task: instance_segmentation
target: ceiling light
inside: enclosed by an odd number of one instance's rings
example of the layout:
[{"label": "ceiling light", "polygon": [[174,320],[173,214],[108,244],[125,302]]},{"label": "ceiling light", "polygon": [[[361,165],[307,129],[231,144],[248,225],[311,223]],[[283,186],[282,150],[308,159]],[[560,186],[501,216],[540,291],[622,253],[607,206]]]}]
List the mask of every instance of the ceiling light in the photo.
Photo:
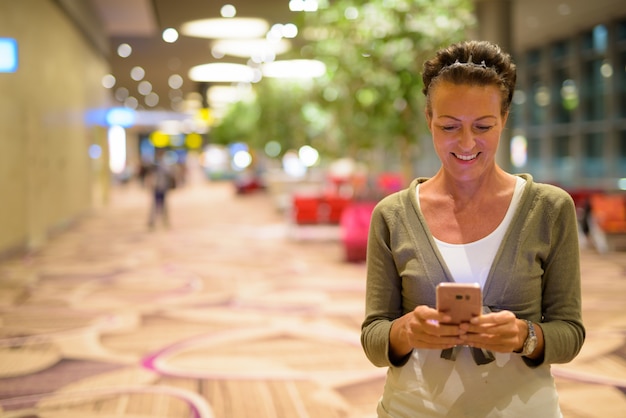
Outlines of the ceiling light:
[{"label": "ceiling light", "polygon": [[273,56],[287,52],[291,47],[290,42],[283,39],[279,41],[270,41],[263,39],[235,39],[237,40],[229,39],[225,40],[219,40],[213,43],[212,48],[213,55],[227,55],[245,58],[250,58],[256,56],[262,56],[271,55]]},{"label": "ceiling light", "polygon": [[225,55],[223,52],[219,51],[216,50],[212,48],[211,50],[211,54],[214,58],[219,59],[223,58]]},{"label": "ceiling light", "polygon": [[312,12],[317,11],[319,5],[317,0],[290,0],[289,5],[289,9],[292,11],[299,11]]},{"label": "ceiling light", "polygon": [[145,75],[145,71],[142,67],[138,66],[134,66],[131,70],[130,74],[132,79],[136,81],[139,81],[143,79]]},{"label": "ceiling light", "polygon": [[108,75],[103,76],[101,82],[104,88],[110,89],[114,87],[116,82],[116,78],[111,74],[106,74]]},{"label": "ceiling light", "polygon": [[282,26],[282,35],[287,38],[294,38],[296,37],[298,33],[298,29],[296,25],[292,23],[288,23]]},{"label": "ceiling light", "polygon": [[226,4],[220,9],[220,13],[222,17],[227,18],[233,18],[236,14],[236,7],[231,4]]},{"label": "ceiling light", "polygon": [[152,91],[152,85],[149,81],[143,80],[145,81],[141,81],[138,85],[138,92],[143,95],[145,96],[151,93]]},{"label": "ceiling light", "polygon": [[267,77],[276,78],[313,78],[320,77],[326,73],[326,67],[323,62],[316,60],[310,60],[298,59],[296,60],[289,60],[277,61],[265,64],[263,67],[263,75]]},{"label": "ceiling light", "polygon": [[159,97],[156,93],[152,92],[145,96],[144,101],[145,104],[150,107],[153,107],[157,105],[159,101]]},{"label": "ceiling light", "polygon": [[127,97],[124,101],[124,106],[131,109],[136,109],[138,106],[138,101],[135,97],[129,96],[131,97]]},{"label": "ceiling light", "polygon": [[176,42],[179,36],[177,31],[173,28],[168,28],[163,31],[162,35],[162,39],[166,42],[168,43],[172,43]]},{"label": "ceiling light", "polygon": [[296,25],[292,23],[282,24],[278,23],[273,25],[265,37],[268,39],[295,38],[298,33],[298,29]]},{"label": "ceiling light", "polygon": [[132,47],[128,44],[127,43],[123,43],[118,46],[117,51],[118,55],[123,58],[125,58],[131,55],[132,51]]},{"label": "ceiling light", "polygon": [[179,89],[173,89],[169,91],[168,95],[171,100],[174,101],[182,100],[183,98],[183,92]]},{"label": "ceiling light", "polygon": [[119,87],[115,92],[115,97],[118,101],[122,102],[127,98],[129,97],[129,93],[128,89],[124,87]]},{"label": "ceiling light", "polygon": [[255,78],[254,70],[250,67],[242,64],[226,63],[211,63],[192,67],[189,72],[189,78],[197,82],[252,82]]},{"label": "ceiling light", "polygon": [[217,85],[210,87],[207,91],[207,100],[212,107],[217,107],[222,106],[245,99],[245,98],[250,96],[252,92],[250,85],[242,86],[233,86]]},{"label": "ceiling light", "polygon": [[172,74],[168,79],[168,86],[173,89],[178,89],[182,86],[184,81],[182,77],[178,74]]},{"label": "ceiling light", "polygon": [[269,28],[269,24],[265,20],[257,18],[211,18],[186,22],[181,27],[181,32],[185,35],[195,37],[215,39],[220,38],[227,38],[246,39],[262,37],[266,34]]}]

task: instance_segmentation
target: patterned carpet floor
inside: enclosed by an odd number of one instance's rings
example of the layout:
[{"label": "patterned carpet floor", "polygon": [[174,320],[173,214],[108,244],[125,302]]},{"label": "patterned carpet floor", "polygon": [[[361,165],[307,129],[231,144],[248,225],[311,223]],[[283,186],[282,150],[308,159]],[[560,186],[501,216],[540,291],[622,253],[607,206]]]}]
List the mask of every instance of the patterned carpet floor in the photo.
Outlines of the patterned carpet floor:
[{"label": "patterned carpet floor", "polygon": [[[130,417],[263,418],[374,418],[376,402],[382,391],[385,370],[373,367],[364,357],[358,340],[363,311],[365,265],[346,262],[336,228],[296,227],[275,206],[266,192],[238,196],[230,183],[206,182],[198,178],[170,195],[170,227],[147,228],[149,194],[134,183],[114,189],[108,207],[98,209],[52,239],[38,253],[0,260],[0,417],[91,418]],[[626,254],[620,253],[599,254],[583,250],[584,315],[589,336],[580,356],[573,363],[553,366],[565,418],[626,417]]]}]

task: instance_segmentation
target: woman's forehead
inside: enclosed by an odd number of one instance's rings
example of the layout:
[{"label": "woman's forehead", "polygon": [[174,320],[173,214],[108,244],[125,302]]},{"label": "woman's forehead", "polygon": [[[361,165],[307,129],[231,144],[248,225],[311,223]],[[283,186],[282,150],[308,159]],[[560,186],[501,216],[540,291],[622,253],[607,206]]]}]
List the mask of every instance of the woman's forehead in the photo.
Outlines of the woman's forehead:
[{"label": "woman's forehead", "polygon": [[469,115],[472,117],[500,116],[501,110],[501,94],[498,88],[492,85],[482,86],[464,84],[442,83],[435,87],[431,92],[431,104],[433,112],[441,116],[447,116],[457,118],[461,115]]},{"label": "woman's forehead", "polygon": [[470,101],[478,101],[488,103],[495,103],[499,106],[500,105],[501,93],[497,86],[493,85],[454,84],[454,83],[443,82],[438,84],[431,92],[431,98],[434,104],[435,101],[446,101],[451,100],[454,102],[469,100]]}]

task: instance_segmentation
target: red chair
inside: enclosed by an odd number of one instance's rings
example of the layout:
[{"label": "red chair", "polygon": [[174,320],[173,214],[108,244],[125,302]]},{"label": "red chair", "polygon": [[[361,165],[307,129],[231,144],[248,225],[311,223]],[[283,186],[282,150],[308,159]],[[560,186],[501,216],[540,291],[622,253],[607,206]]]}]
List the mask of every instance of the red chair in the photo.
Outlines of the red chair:
[{"label": "red chair", "polygon": [[367,242],[370,222],[372,212],[377,202],[356,202],[350,204],[344,209],[340,220],[342,240],[344,247],[346,260],[350,262],[357,262],[364,261],[366,257]]},{"label": "red chair", "polygon": [[298,224],[317,224],[319,221],[320,198],[316,196],[311,196],[295,195],[293,198],[293,219]]},{"label": "red chair", "polygon": [[604,232],[612,234],[626,233],[626,196],[618,194],[594,194],[590,197],[591,201],[591,208],[592,214],[597,224]]},{"label": "red chair", "polygon": [[341,216],[345,209],[351,203],[351,199],[343,197],[336,195],[328,195],[324,197],[323,201],[326,206],[327,213],[325,221],[332,224],[339,224],[341,220]]}]

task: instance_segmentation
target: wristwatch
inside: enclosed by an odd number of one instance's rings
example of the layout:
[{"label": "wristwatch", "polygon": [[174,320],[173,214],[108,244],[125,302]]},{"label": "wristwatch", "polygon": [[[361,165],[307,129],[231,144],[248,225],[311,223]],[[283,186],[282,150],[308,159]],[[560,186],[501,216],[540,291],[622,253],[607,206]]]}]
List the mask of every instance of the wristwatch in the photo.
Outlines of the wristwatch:
[{"label": "wristwatch", "polygon": [[537,344],[537,338],[533,322],[526,320],[528,327],[528,335],[523,345],[523,348],[520,354],[523,356],[527,356],[533,353],[536,348]]}]

